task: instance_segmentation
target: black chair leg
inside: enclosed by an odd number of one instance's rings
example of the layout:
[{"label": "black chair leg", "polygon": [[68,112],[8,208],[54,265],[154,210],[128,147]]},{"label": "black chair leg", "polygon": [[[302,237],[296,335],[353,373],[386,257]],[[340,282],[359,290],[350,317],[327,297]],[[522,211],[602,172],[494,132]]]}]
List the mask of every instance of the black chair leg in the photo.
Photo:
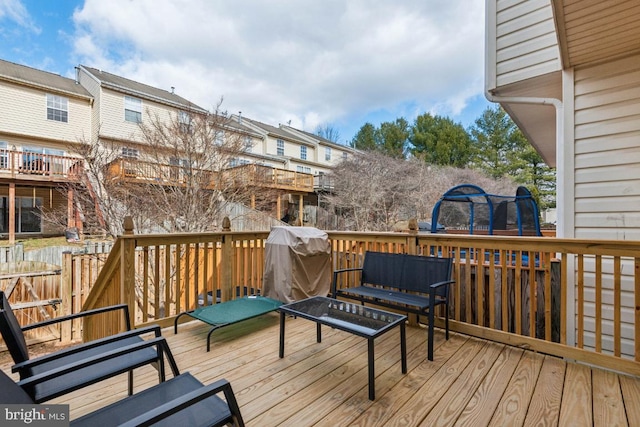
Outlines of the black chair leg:
[{"label": "black chair leg", "polygon": [[128,390],[128,394],[130,397],[133,393],[133,370],[129,370],[131,371],[128,371],[128,383],[129,385]]},{"label": "black chair leg", "polygon": [[428,318],[429,322],[428,327],[428,360],[433,361],[433,357],[434,335],[434,309],[432,306],[428,314]]},{"label": "black chair leg", "polygon": [[449,340],[449,310],[448,301],[445,305],[445,330],[446,340]]}]

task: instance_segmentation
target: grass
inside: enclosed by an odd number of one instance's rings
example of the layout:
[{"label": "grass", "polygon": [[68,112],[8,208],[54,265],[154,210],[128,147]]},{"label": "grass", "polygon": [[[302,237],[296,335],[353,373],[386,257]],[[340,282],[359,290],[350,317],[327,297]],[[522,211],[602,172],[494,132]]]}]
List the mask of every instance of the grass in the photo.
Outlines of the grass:
[{"label": "grass", "polygon": [[[22,243],[24,251],[34,250],[46,247],[57,246],[74,246],[79,248],[84,247],[84,242],[72,243],[74,242],[68,242],[64,236],[57,237],[40,238],[26,239],[21,239],[16,241],[16,243]],[[1,246],[9,246],[8,242],[4,242]]]}]

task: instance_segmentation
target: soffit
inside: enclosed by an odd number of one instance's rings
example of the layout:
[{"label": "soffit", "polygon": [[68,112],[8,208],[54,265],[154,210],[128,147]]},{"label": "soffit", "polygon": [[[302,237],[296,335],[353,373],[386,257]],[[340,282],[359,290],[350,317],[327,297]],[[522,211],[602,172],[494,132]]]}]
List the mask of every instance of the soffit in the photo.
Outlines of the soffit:
[{"label": "soffit", "polygon": [[579,67],[609,61],[613,59],[640,53],[640,2],[636,0],[551,0],[553,5],[555,19],[563,65],[564,68]]}]

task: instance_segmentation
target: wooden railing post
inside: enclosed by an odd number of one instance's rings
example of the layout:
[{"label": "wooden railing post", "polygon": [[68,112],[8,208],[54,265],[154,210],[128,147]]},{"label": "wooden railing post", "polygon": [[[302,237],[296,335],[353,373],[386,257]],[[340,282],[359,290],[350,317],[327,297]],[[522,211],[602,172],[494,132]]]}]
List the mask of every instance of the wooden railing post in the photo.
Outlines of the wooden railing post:
[{"label": "wooden railing post", "polygon": [[417,218],[411,218],[408,223],[408,231],[409,235],[407,238],[407,243],[406,245],[408,254],[414,255],[418,254],[418,240],[417,242],[418,227]]},{"label": "wooden railing post", "polygon": [[[60,310],[60,315],[66,315],[71,314],[72,294],[73,289],[72,284],[72,256],[71,251],[65,251],[62,253],[61,286],[60,295],[61,299]],[[71,341],[72,333],[72,322],[61,322],[61,339],[62,343]]]},{"label": "wooden railing post", "polygon": [[[221,298],[223,302],[233,300],[233,268],[234,270],[233,261],[233,242],[229,234],[225,234],[222,238],[221,269],[222,274],[221,281]],[[224,217],[222,225],[223,229],[223,232],[231,232],[231,225],[229,217]]]},{"label": "wooden railing post", "polygon": [[129,312],[131,327],[135,328],[135,248],[136,244],[135,239],[125,237],[134,235],[133,217],[127,216],[124,220],[124,230],[122,242],[122,247],[120,264],[121,274],[121,284],[120,295],[121,303],[129,305]]}]

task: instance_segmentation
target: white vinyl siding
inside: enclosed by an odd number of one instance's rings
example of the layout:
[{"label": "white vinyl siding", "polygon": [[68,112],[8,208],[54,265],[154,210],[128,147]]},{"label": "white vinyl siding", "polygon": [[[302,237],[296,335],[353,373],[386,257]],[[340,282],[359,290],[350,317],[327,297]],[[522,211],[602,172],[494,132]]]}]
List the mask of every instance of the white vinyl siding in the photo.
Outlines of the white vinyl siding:
[{"label": "white vinyl siding", "polygon": [[496,28],[489,33],[495,35],[495,39],[489,40],[490,48],[495,49],[492,56],[496,63],[488,65],[495,68],[496,82],[497,87],[539,76],[560,70],[560,57],[553,16],[551,2],[547,0],[514,1],[510,0],[488,0],[496,2],[495,13]]},{"label": "white vinyl siding", "polygon": [[[138,123],[125,121],[123,116],[124,104],[124,95],[109,89],[101,88],[100,103],[100,113],[98,121],[100,134],[104,138],[111,138],[121,140],[130,140],[142,142],[142,134]],[[145,116],[156,117],[160,120],[169,123],[175,119],[176,110],[162,104],[153,102],[145,99],[143,102],[143,107]]]},{"label": "white vinyl siding", "polygon": [[640,240],[640,152],[637,147],[640,136],[640,70],[640,55],[575,71],[575,208],[575,238],[601,238],[623,240]]},{"label": "white vinyl siding", "polygon": [[[640,240],[640,153],[638,146],[640,135],[640,55],[603,64],[574,70],[574,114],[575,144],[574,157],[575,201],[574,232],[576,238],[587,239]],[[633,356],[634,319],[633,278],[624,272],[634,273],[633,261],[623,258],[621,265],[622,277],[620,303],[622,307],[622,353],[627,356]],[[585,284],[585,348],[595,347],[595,318],[596,296],[594,274],[596,261],[588,258],[585,262],[586,279]],[[604,275],[601,300],[602,314],[603,348],[606,353],[612,351],[614,291],[611,275]],[[613,259],[607,258],[602,260],[603,272],[613,272]]]},{"label": "white vinyl siding", "polygon": [[0,127],[4,132],[22,135],[27,135],[37,138],[53,139],[63,142],[77,142],[78,138],[83,135],[89,137],[91,133],[91,108],[89,99],[84,99],[67,96],[68,120],[67,124],[47,119],[46,110],[46,91],[4,81],[0,81],[0,103],[3,107],[0,117]]}]

